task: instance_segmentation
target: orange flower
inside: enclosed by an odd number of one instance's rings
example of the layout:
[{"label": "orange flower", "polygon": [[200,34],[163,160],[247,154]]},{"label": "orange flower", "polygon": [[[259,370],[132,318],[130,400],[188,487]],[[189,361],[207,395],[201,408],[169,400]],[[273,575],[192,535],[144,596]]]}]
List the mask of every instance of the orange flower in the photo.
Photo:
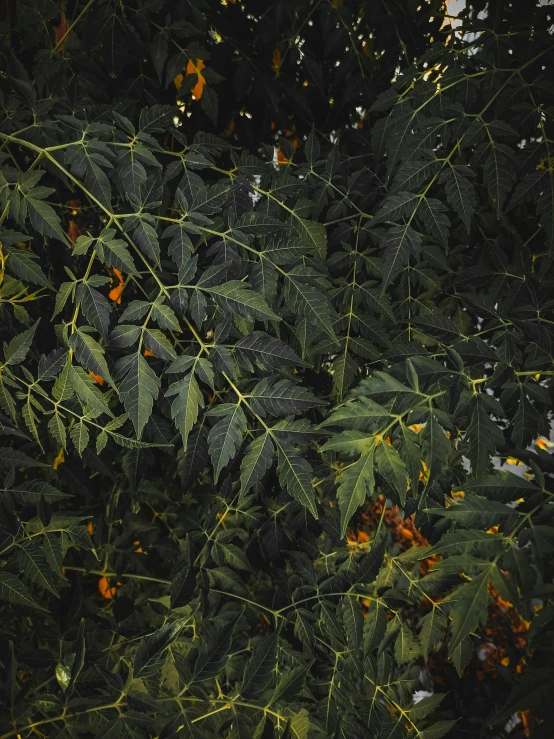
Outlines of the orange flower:
[{"label": "orange flower", "polygon": [[535,444],[536,446],[545,451],[549,449],[550,448],[554,447],[554,443],[543,437],[540,437],[536,439]]},{"label": "orange flower", "polygon": [[[62,5],[60,17],[60,26],[54,27],[55,35],[55,45],[58,46],[62,41],[64,37],[69,29],[69,25],[64,11],[64,6]],[[61,44],[61,50],[63,50],[63,44]]]},{"label": "orange flower", "polygon": [[121,583],[117,583],[116,586],[110,587],[108,579],[105,577],[101,577],[98,582],[98,588],[101,595],[106,599],[112,599],[116,595],[117,591],[117,586],[121,585]]},{"label": "orange flower", "polygon": [[58,466],[63,463],[65,462],[64,450],[62,447],[59,452],[54,461],[52,466],[54,470],[57,470]]},{"label": "orange flower", "polygon": [[280,72],[280,67],[282,63],[281,53],[279,49],[274,49],[272,56],[272,68],[275,72],[278,77]]},{"label": "orange flower", "polygon": [[522,725],[524,728],[523,734],[527,737],[531,737],[530,729],[530,725],[529,718],[530,710],[526,710],[518,713],[520,717]]},{"label": "orange flower", "polygon": [[291,160],[285,157],[280,148],[277,148],[277,163],[279,166],[283,164],[289,164]]},{"label": "orange flower", "polygon": [[429,469],[426,464],[422,459],[421,461],[423,469],[421,473],[420,471],[419,478],[419,480],[425,483],[427,483],[427,482],[429,478]]},{"label": "orange flower", "polygon": [[[125,284],[123,274],[116,268],[114,268],[113,271],[114,276],[118,279],[118,285],[112,288],[108,295],[109,299],[117,303],[117,304],[121,304],[121,295]],[[113,279],[112,279],[110,284],[113,284]]]},{"label": "orange flower", "polygon": [[235,129],[235,123],[233,118],[232,118],[227,127],[223,133],[223,136],[228,137],[229,137],[234,133]]},{"label": "orange flower", "polygon": [[174,79],[174,83],[177,89],[179,89],[181,86],[184,78],[183,74],[179,73]]},{"label": "orange flower", "polygon": [[148,356],[152,356],[153,357],[154,355],[152,351],[148,349],[145,349],[143,352],[143,356],[148,357]]},{"label": "orange flower", "polygon": [[426,426],[423,424],[417,423],[409,426],[410,429],[416,433],[418,433]]},{"label": "orange flower", "polygon": [[204,77],[201,73],[201,70],[205,68],[205,64],[202,60],[198,59],[194,62],[189,59],[186,69],[186,74],[197,74],[197,82],[192,90],[192,94],[195,100],[199,100],[201,98],[206,81]]},{"label": "orange flower", "polygon": [[101,386],[103,386],[104,382],[104,380],[101,376],[96,374],[91,371],[89,371],[89,375],[95,380],[95,382]]},{"label": "orange flower", "polygon": [[83,233],[76,222],[73,220],[69,220],[69,226],[67,232],[67,237],[72,243],[76,242],[78,237]]},{"label": "orange flower", "polygon": [[73,215],[77,215],[80,209],[81,205],[81,203],[79,199],[72,199],[67,201],[67,205],[72,208],[71,213]]},{"label": "orange flower", "polygon": [[93,534],[93,526],[92,522],[88,522],[87,527],[88,532],[91,537]]}]

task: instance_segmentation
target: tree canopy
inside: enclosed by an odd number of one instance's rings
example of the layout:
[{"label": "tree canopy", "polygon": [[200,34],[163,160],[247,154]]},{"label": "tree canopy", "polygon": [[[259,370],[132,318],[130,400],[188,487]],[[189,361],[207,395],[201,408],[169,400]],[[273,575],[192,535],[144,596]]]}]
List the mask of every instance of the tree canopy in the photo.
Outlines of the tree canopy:
[{"label": "tree canopy", "polygon": [[12,737],[297,739],[487,737],[550,736],[554,674],[554,494],[551,431],[554,364],[554,162],[553,9],[533,2],[468,2],[455,23],[442,1],[224,0],[72,0],[6,0],[0,24],[0,472],[0,666],[3,672],[0,737]]}]

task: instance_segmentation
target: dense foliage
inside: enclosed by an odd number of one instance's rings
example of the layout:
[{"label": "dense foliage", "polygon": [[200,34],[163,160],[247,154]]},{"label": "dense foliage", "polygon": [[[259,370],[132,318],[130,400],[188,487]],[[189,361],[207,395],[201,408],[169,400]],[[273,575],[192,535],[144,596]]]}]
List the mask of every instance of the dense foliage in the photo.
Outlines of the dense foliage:
[{"label": "dense foliage", "polygon": [[[251,0],[80,1],[22,0],[2,4],[0,115],[0,470],[0,665],[2,670],[1,737],[225,737],[236,739],[367,737],[514,736],[523,727],[510,717],[528,709],[534,737],[550,737],[554,675],[554,463],[547,440],[553,397],[554,113],[552,9],[529,2],[469,4],[455,33],[440,2],[278,1],[267,6]],[[526,630],[475,695],[463,685],[500,601]],[[405,521],[413,547],[394,535],[390,513]],[[436,671],[438,653],[454,667],[445,682]]]}]

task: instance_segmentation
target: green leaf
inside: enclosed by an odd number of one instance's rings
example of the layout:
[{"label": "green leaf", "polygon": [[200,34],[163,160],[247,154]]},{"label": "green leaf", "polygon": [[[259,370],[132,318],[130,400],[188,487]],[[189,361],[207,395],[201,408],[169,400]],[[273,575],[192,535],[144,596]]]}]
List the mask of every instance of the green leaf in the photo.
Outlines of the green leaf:
[{"label": "green leaf", "polygon": [[487,617],[487,608],[489,600],[488,586],[490,579],[490,569],[475,577],[472,582],[459,587],[455,594],[456,599],[454,607],[450,614],[452,625],[452,631],[449,646],[449,657],[464,639],[480,626],[485,624]]},{"label": "green leaf", "polygon": [[34,583],[43,589],[58,597],[58,594],[52,574],[47,562],[44,552],[36,540],[28,540],[20,543],[18,553],[18,558],[22,573]]},{"label": "green leaf", "polygon": [[256,698],[267,689],[271,681],[272,673],[276,672],[277,664],[277,653],[280,629],[275,629],[269,636],[265,636],[261,638],[257,646],[253,650],[252,655],[246,664],[243,679],[241,693],[246,699]]},{"label": "green leaf", "polygon": [[246,449],[245,454],[241,463],[241,487],[239,500],[239,504],[250,490],[261,481],[272,464],[275,448],[269,432],[266,432],[261,435],[252,441]]},{"label": "green leaf", "polygon": [[47,613],[47,610],[38,604],[25,586],[16,576],[11,573],[2,571],[0,574],[0,598],[16,605],[34,608]]},{"label": "green leaf", "polygon": [[88,444],[89,440],[89,433],[87,428],[84,423],[80,422],[71,428],[70,437],[79,456],[82,456],[83,451],[85,450]]},{"label": "green leaf", "polygon": [[76,296],[76,301],[80,304],[84,314],[88,321],[100,332],[104,338],[108,333],[111,308],[106,297],[86,283],[83,283],[77,287]]},{"label": "green leaf", "polygon": [[282,487],[287,489],[288,493],[310,511],[314,518],[318,518],[314,492],[311,481],[313,476],[313,471],[309,463],[300,455],[296,449],[285,442],[280,440],[276,440],[278,455],[278,470],[279,480]]},{"label": "green leaf", "polygon": [[294,697],[295,699],[304,685],[308,673],[311,667],[311,662],[303,665],[297,665],[284,674],[277,685],[268,706],[270,706],[279,701],[287,701]]},{"label": "green leaf", "polygon": [[31,225],[39,234],[52,237],[61,241],[69,247],[69,243],[62,229],[59,217],[51,206],[32,196],[33,190],[24,196],[27,204]]},{"label": "green leaf", "polygon": [[110,267],[115,268],[126,274],[136,274],[136,268],[132,257],[124,240],[115,238],[115,229],[103,229],[96,243],[95,247],[101,261],[105,262]]},{"label": "green leaf", "polygon": [[409,479],[408,472],[405,465],[396,449],[391,445],[383,441],[376,449],[375,454],[375,462],[379,473],[387,482],[397,494],[401,506],[404,507],[406,500],[406,493],[409,483]]},{"label": "green leaf", "polygon": [[394,222],[416,210],[419,204],[420,200],[418,196],[411,192],[400,192],[393,195],[389,195],[385,200],[375,215],[371,225],[373,226],[380,221],[390,221]]},{"label": "green leaf", "polygon": [[142,638],[136,651],[133,663],[133,674],[134,678],[144,678],[151,677],[157,673],[161,668],[165,659],[165,651],[175,640],[186,623],[186,619],[181,619],[171,623],[167,623],[156,631]]},{"label": "green leaf", "polygon": [[283,379],[275,381],[275,378],[268,377],[261,380],[253,389],[248,396],[254,411],[263,418],[269,415],[276,417],[282,416],[304,414],[314,407],[320,405],[325,405],[324,401],[319,400],[309,391],[289,380]]},{"label": "green leaf", "polygon": [[503,536],[495,533],[490,534],[477,530],[466,531],[461,529],[460,531],[446,533],[439,542],[426,552],[427,557],[437,554],[449,555],[469,553],[476,550],[489,552],[493,553],[499,549],[504,540]]},{"label": "green leaf", "polygon": [[106,361],[104,357],[106,351],[90,335],[77,329],[71,336],[69,340],[69,344],[75,355],[78,362],[86,369],[101,377],[113,387],[115,386],[108,369]]},{"label": "green leaf", "polygon": [[328,300],[323,292],[302,279],[302,272],[289,271],[286,276],[285,297],[287,308],[302,317],[327,335],[333,342],[338,343],[333,327],[333,312]]},{"label": "green leaf", "polygon": [[[151,415],[154,402],[158,396],[160,385],[160,381],[148,364],[146,360],[142,355],[136,353],[122,358],[116,365],[118,379],[122,378],[119,384],[120,397],[124,405],[126,412],[133,424],[138,439],[140,439],[143,429]],[[172,416],[175,420],[176,411],[172,407]]]},{"label": "green leaf", "polygon": [[245,317],[251,317],[262,320],[274,320],[279,321],[280,317],[275,314],[269,307],[261,295],[255,291],[248,289],[247,284],[237,280],[233,280],[221,285],[202,289],[210,293],[216,302],[226,314],[236,314]]},{"label": "green leaf", "polygon": [[168,361],[176,359],[177,355],[173,347],[163,332],[157,329],[146,328],[142,333],[143,342],[145,347],[152,352],[154,356]]},{"label": "green leaf", "polygon": [[422,442],[422,446],[424,459],[428,468],[428,479],[426,487],[432,484],[438,476],[445,465],[448,459],[450,452],[450,442],[445,432],[433,415],[420,434]]},{"label": "green leaf", "polygon": [[407,625],[402,622],[400,626],[400,630],[396,639],[394,648],[395,654],[395,658],[398,664],[404,664],[417,658],[420,653],[417,642],[412,631]]},{"label": "green leaf", "polygon": [[51,318],[53,318],[61,312],[65,306],[70,296],[74,291],[76,286],[76,282],[65,282],[61,284],[56,296],[54,311]]},{"label": "green leaf", "polygon": [[345,596],[342,600],[341,605],[341,611],[342,619],[348,642],[348,647],[356,653],[361,648],[363,635],[364,617],[360,604],[357,598]]},{"label": "green leaf", "polygon": [[411,318],[410,322],[424,334],[441,342],[451,342],[456,340],[459,336],[459,332],[456,326],[452,320],[445,316],[434,314],[427,314]]},{"label": "green leaf", "polygon": [[504,500],[508,500],[517,499],[523,496],[530,495],[537,491],[537,487],[530,481],[507,470],[500,470],[497,474],[476,478],[470,478],[462,483],[464,490],[474,492],[484,497],[489,497]]},{"label": "green leaf", "polygon": [[383,641],[387,626],[387,610],[383,604],[376,601],[370,601],[370,609],[364,621],[363,634],[363,639],[364,655],[366,656],[379,647]]},{"label": "green leaf", "polygon": [[434,712],[440,705],[445,697],[445,694],[435,694],[418,701],[410,708],[408,710],[410,720],[417,722],[422,720],[430,713]]},{"label": "green leaf", "polygon": [[502,208],[507,195],[511,188],[516,176],[516,169],[515,162],[512,150],[507,146],[503,144],[491,143],[489,155],[484,166],[484,179],[496,211],[496,217],[500,218],[502,212]]},{"label": "green leaf", "polygon": [[184,451],[187,447],[188,436],[197,420],[200,408],[204,406],[204,400],[196,379],[192,371],[189,374],[171,385],[165,394],[166,397],[176,396],[171,405],[171,415],[177,429],[181,434]]},{"label": "green leaf", "polygon": [[218,629],[206,635],[205,639],[201,644],[198,655],[193,668],[192,679],[195,681],[200,681],[215,677],[220,673],[224,666],[231,646],[233,632],[235,625],[235,619],[231,618],[222,626]]},{"label": "green leaf", "polygon": [[382,243],[383,277],[383,283],[382,287],[383,291],[388,287],[409,263],[410,258],[419,259],[421,247],[421,236],[407,224],[402,226],[395,226],[389,229]]},{"label": "green leaf", "polygon": [[355,462],[344,469],[338,479],[337,497],[341,514],[341,537],[345,536],[349,522],[356,510],[365,502],[366,498],[373,495],[375,486],[374,473],[375,441],[372,440],[370,449]]},{"label": "green leaf", "polygon": [[209,452],[214,470],[214,481],[217,481],[222,470],[235,456],[241,443],[247,427],[247,421],[240,405],[225,404],[217,407],[217,417],[221,418],[212,428],[208,436]]},{"label": "green leaf", "polygon": [[450,165],[450,168],[444,171],[439,178],[439,184],[444,184],[447,199],[454,212],[460,217],[468,233],[470,232],[472,217],[476,207],[476,197],[474,187],[466,177],[474,175],[470,168],[459,165]]},{"label": "green leaf", "polygon": [[158,326],[162,329],[177,331],[181,331],[179,322],[174,312],[170,307],[158,302],[152,306],[151,319],[158,324]]},{"label": "green leaf", "polygon": [[28,353],[40,320],[40,319],[34,323],[32,327],[13,338],[8,345],[4,344],[4,366],[15,365],[22,363],[25,359]]},{"label": "green leaf", "polygon": [[445,720],[439,721],[419,732],[420,739],[440,739],[450,732],[453,726],[457,723],[458,719],[453,720]]},{"label": "green leaf", "polygon": [[30,253],[8,247],[5,248],[9,258],[6,262],[7,269],[18,277],[33,284],[48,288],[53,289],[52,285],[36,261],[36,256]]},{"label": "green leaf", "polygon": [[158,266],[160,265],[160,249],[158,237],[155,228],[147,222],[143,220],[135,230],[133,234],[133,238],[141,251]]},{"label": "green leaf", "polygon": [[44,463],[39,462],[31,458],[23,452],[6,447],[2,447],[0,450],[0,467],[7,469],[11,467],[21,468],[44,467]]},{"label": "green leaf", "polygon": [[471,495],[459,502],[445,509],[439,508],[430,508],[425,511],[431,514],[439,515],[445,518],[450,519],[461,525],[468,527],[488,529],[497,524],[504,523],[515,517],[515,511],[502,503],[494,501],[475,495]]},{"label": "green leaf", "polygon": [[326,229],[323,224],[296,216],[292,223],[297,229],[302,241],[310,245],[310,250],[317,254],[324,260],[327,252],[327,238]]},{"label": "green leaf", "polygon": [[440,611],[440,607],[435,607],[428,613],[419,620],[418,627],[420,629],[419,640],[424,658],[427,660],[430,653],[444,638],[447,622],[446,618]]},{"label": "green leaf", "polygon": [[239,340],[235,346],[239,362],[249,370],[253,371],[252,362],[263,370],[277,369],[283,366],[301,366],[305,364],[287,344],[260,331],[255,331]]},{"label": "green leaf", "polygon": [[[83,407],[89,407],[99,414],[105,413],[111,417],[114,417],[106,401],[106,397],[98,388],[94,379],[80,367],[68,365],[68,381],[78,397]],[[54,390],[57,390],[55,385]]]},{"label": "green leaf", "polygon": [[189,556],[186,562],[180,567],[171,584],[170,595],[170,607],[173,609],[188,605],[195,593],[196,587],[197,570],[194,566]]},{"label": "green leaf", "polygon": [[448,209],[439,200],[432,198],[423,198],[417,215],[422,219],[427,232],[444,246],[448,244],[450,221],[444,212]]},{"label": "green leaf", "polygon": [[376,431],[391,419],[391,414],[382,406],[368,398],[362,395],[354,400],[348,401],[337,408],[320,424],[321,427],[330,426],[341,426],[348,429],[370,432]]},{"label": "green leaf", "polygon": [[475,408],[472,414],[469,426],[467,427],[466,436],[470,443],[468,455],[472,464],[472,472],[476,475],[482,475],[486,470],[490,463],[490,457],[495,452],[497,447],[501,447],[504,442],[504,435],[498,425],[490,418],[489,414],[477,395],[476,400]]},{"label": "green leaf", "polygon": [[344,394],[352,384],[358,372],[358,365],[350,355],[347,350],[348,344],[345,344],[345,348],[344,352],[333,360],[333,396],[341,400]]}]

